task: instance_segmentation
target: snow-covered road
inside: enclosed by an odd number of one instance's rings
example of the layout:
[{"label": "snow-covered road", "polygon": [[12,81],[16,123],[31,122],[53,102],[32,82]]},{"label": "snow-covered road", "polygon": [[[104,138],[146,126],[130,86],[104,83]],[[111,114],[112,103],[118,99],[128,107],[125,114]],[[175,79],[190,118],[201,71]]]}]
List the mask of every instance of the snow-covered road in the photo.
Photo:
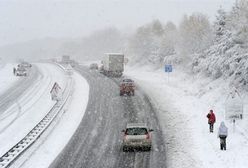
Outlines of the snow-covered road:
[{"label": "snow-covered road", "polygon": [[65,86],[65,76],[60,68],[53,65],[45,64],[37,64],[38,69],[41,73],[37,80],[31,85],[21,97],[15,100],[16,103],[11,106],[5,111],[1,114],[0,119],[1,124],[0,125],[0,155],[2,155],[11,147],[15,144],[27,134],[45,115],[51,108],[55,103],[54,101],[51,101],[50,94],[50,90],[52,86],[55,81],[59,83],[62,88]]},{"label": "snow-covered road", "polygon": [[[245,168],[248,164],[248,143],[247,134],[245,131],[247,127],[247,118],[236,123],[240,127],[236,127],[236,131],[234,133],[232,124],[224,119],[225,107],[225,102],[230,90],[225,81],[217,81],[213,82],[209,79],[197,76],[190,76],[185,73],[185,69],[176,69],[170,74],[169,79],[167,74],[162,70],[155,70],[149,67],[134,68],[128,68],[125,74],[133,78],[145,91],[151,98],[157,109],[163,130],[166,143],[168,168],[184,167],[185,168],[211,168],[215,167],[222,168]],[[221,121],[225,121],[229,129],[229,135],[227,139],[227,151],[221,151],[219,145],[219,140],[217,137],[217,129]],[[213,109],[217,117],[217,122],[215,125],[215,129],[213,134],[209,133],[206,115],[210,109]],[[247,111],[245,111],[245,116],[247,116]]]},{"label": "snow-covered road", "polygon": [[43,168],[48,167],[55,158],[62,150],[68,142],[74,133],[82,119],[88,102],[89,87],[87,81],[80,75],[75,71],[72,76],[71,76],[74,82],[73,92],[69,101],[64,109],[64,113],[53,121],[53,122],[48,129],[39,139],[32,148],[27,151],[12,167],[35,168],[33,167],[39,168]]},{"label": "snow-covered road", "polygon": [[4,93],[3,92],[10,88],[17,82],[19,78],[14,76],[13,73],[13,67],[16,65],[14,64],[8,64],[4,65],[0,65],[0,77],[1,75],[0,82],[0,95]]},{"label": "snow-covered road", "polygon": [[[133,78],[140,88],[145,91],[156,110],[159,122],[155,121],[152,125],[159,124],[161,126],[166,149],[159,149],[163,145],[155,147],[149,156],[151,161],[155,154],[160,154],[162,150],[166,152],[162,155],[167,158],[161,160],[155,159],[155,161],[161,161],[161,166],[172,168],[178,167],[189,168],[198,168],[202,167],[207,168],[217,167],[224,168],[245,168],[248,164],[248,157],[247,110],[247,104],[245,104],[244,119],[241,121],[237,121],[235,132],[232,124],[224,119],[225,107],[225,101],[230,90],[224,81],[219,80],[213,81],[200,76],[190,76],[184,73],[185,69],[177,69],[176,67],[169,77],[161,70],[155,70],[148,67],[136,68],[134,67],[126,69],[125,75]],[[39,141],[16,162],[12,167],[35,167],[39,168],[48,167],[69,141],[76,130],[84,115],[85,111],[89,114],[94,106],[91,102],[88,113],[86,107],[88,102],[89,86],[85,79],[79,74],[75,72],[72,77],[75,82],[75,86],[71,101],[66,107],[63,115],[54,121],[49,129],[40,137]],[[56,80],[63,88],[67,77],[60,68],[50,64],[37,64],[38,68],[43,75],[38,82],[34,84],[26,94],[36,93],[33,99],[23,105],[21,109],[26,112],[18,117],[18,119],[0,133],[0,145],[4,147],[13,145],[15,137],[20,137],[34,124],[44,115],[50,104],[50,95],[45,93],[50,84],[49,80]],[[227,150],[222,152],[219,148],[219,140],[217,137],[217,128],[221,121],[225,121],[229,129],[229,135],[227,139]],[[104,116],[93,118],[106,126],[109,130],[114,126],[105,121],[104,117],[113,123],[116,127],[114,132],[124,126],[122,122],[126,120],[125,116]],[[218,117],[213,135],[209,133],[206,115],[212,108]],[[107,155],[96,164],[101,163],[108,165],[116,165],[114,156],[110,158],[110,154],[118,156],[120,162],[124,158],[113,147],[113,152]],[[85,165],[95,164],[90,161],[89,156],[80,150],[77,159],[73,157],[74,162],[68,164]],[[127,112],[131,106],[136,106],[141,103],[136,102],[143,97],[141,93],[130,102],[127,98],[119,101],[123,104],[117,108],[118,110],[122,105]],[[113,83],[100,75],[94,73],[90,73],[89,79]],[[97,151],[98,147],[89,148],[81,146],[79,147],[95,154],[90,156],[99,155]],[[118,132],[114,137],[119,145],[121,136]],[[89,136],[97,137],[97,132],[92,131]],[[116,105],[118,96],[113,93],[113,97]],[[60,165],[59,157],[53,166]],[[115,85],[112,84],[111,92],[117,89]],[[101,138],[93,141],[100,145]],[[130,159],[139,158],[138,154],[133,157],[126,157]],[[102,110],[103,106],[95,102],[98,107]],[[3,139],[12,137],[11,142]],[[82,158],[89,158],[84,160],[84,164],[79,159]],[[78,139],[78,135],[73,138],[77,143]],[[104,100],[100,98],[105,95],[99,95],[100,102]],[[113,106],[113,115],[117,112]],[[94,115],[87,115],[91,120]],[[104,149],[111,149],[103,144]],[[87,121],[85,127],[80,131],[84,131],[87,126]],[[105,101],[106,108],[110,108]],[[37,87],[40,92],[34,91]],[[42,104],[36,106],[39,101]],[[129,167],[133,167],[131,161]],[[95,90],[98,94],[100,90]],[[9,120],[3,120],[4,123]],[[98,112],[94,110],[94,114]],[[68,151],[72,150],[68,147]],[[154,167],[154,165],[147,166]],[[161,156],[157,155],[156,158]],[[125,168],[124,162],[122,163]]]},{"label": "snow-covered road", "polygon": [[[78,126],[84,114],[85,109],[87,105],[88,100],[89,86],[85,79],[76,72],[73,75],[69,76],[64,69],[54,64],[44,63],[37,63],[31,70],[30,76],[26,77],[17,77],[12,74],[13,66],[15,65],[9,64],[5,65],[0,71],[3,76],[1,79],[1,92],[4,96],[5,92],[12,100],[12,104],[7,104],[6,109],[2,108],[0,119],[0,154],[1,156],[26,135],[49,111],[54,106],[56,102],[51,100],[50,90],[56,81],[62,89],[64,90],[70,77],[73,82],[73,87],[71,92],[69,98],[62,110],[64,111],[58,115],[49,127],[35,143],[32,147],[27,150],[18,160],[11,165],[11,167],[48,167],[53,160],[58,155],[69,140]],[[15,93],[16,88],[21,88],[20,81],[23,82],[26,89],[22,88],[23,92],[20,96],[8,94],[9,90],[14,90]]]},{"label": "snow-covered road", "polygon": [[[140,88],[137,88],[135,92],[135,96],[119,96],[119,84],[122,78],[109,78],[94,70],[90,70],[88,67],[78,66],[76,69],[86,78],[90,85],[90,89],[89,102],[84,116],[80,125],[70,141],[66,146],[62,153],[55,160],[50,167],[53,168],[66,168],[70,167],[77,168],[85,167],[96,168],[128,168],[136,167],[149,168],[162,168],[166,167],[165,145],[156,113],[147,96]],[[142,122],[147,123],[150,128],[154,129],[153,136],[152,149],[150,152],[141,152],[137,151],[133,152],[123,152],[122,147],[123,133],[120,131],[125,128],[126,124],[132,122]]]}]

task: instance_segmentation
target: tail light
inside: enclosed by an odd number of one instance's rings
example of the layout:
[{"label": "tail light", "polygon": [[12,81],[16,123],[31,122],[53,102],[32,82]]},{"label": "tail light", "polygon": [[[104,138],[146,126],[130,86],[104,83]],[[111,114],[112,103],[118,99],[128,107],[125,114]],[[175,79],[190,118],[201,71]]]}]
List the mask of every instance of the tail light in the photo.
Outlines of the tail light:
[{"label": "tail light", "polygon": [[146,139],[150,139],[150,136],[148,132],[146,135]]},{"label": "tail light", "polygon": [[124,133],[124,140],[127,140],[127,135],[128,134]]}]

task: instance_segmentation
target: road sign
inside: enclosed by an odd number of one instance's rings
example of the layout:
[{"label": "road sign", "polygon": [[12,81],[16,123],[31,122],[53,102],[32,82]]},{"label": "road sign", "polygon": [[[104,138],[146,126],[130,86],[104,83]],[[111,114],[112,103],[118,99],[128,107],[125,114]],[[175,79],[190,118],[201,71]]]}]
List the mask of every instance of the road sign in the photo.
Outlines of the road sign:
[{"label": "road sign", "polygon": [[167,64],[166,66],[165,64],[165,72],[169,72],[167,73],[172,72],[172,65],[171,64]]},{"label": "road sign", "polygon": [[56,101],[60,100],[62,95],[61,88],[58,84],[59,83],[55,82],[50,92],[52,100],[58,100]]},{"label": "road sign", "polygon": [[71,65],[69,64],[68,64],[65,69],[67,75],[69,75],[69,76],[73,74],[73,69]]}]

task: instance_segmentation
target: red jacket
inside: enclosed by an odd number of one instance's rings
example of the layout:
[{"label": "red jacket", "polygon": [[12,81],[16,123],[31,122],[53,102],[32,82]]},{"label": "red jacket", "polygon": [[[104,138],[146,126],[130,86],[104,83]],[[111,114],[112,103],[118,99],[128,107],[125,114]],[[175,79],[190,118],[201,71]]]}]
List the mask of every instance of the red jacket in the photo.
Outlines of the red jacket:
[{"label": "red jacket", "polygon": [[216,119],[215,114],[212,112],[208,113],[207,116],[209,125],[211,122],[211,124],[215,123]]}]

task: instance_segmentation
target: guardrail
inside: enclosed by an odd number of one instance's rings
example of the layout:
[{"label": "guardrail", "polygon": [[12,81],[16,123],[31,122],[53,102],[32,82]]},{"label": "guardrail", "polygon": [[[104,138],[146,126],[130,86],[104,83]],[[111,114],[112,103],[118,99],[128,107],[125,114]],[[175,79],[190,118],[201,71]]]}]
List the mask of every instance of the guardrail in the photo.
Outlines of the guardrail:
[{"label": "guardrail", "polygon": [[22,154],[36,141],[49,126],[56,117],[62,110],[64,106],[69,98],[71,93],[72,93],[72,89],[74,84],[73,79],[69,78],[67,85],[63,93],[63,97],[62,100],[57,102],[46,115],[28,134],[15,145],[2,156],[0,158],[0,168],[6,168],[8,167]]}]

